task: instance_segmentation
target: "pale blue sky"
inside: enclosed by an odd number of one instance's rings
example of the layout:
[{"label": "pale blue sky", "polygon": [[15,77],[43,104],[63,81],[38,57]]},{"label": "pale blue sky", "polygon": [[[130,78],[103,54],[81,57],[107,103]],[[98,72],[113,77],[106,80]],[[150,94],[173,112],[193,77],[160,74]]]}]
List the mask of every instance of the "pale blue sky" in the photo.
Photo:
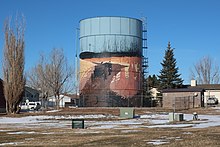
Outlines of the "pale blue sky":
[{"label": "pale blue sky", "polygon": [[147,17],[148,35],[148,47],[149,69],[149,73],[158,75],[162,67],[160,64],[163,59],[165,50],[169,41],[171,42],[171,46],[175,48],[174,53],[177,60],[177,65],[182,76],[185,81],[184,83],[189,83],[190,68],[202,57],[208,55],[213,58],[213,60],[219,64],[220,62],[219,56],[220,52],[220,0],[0,0],[0,44],[1,54],[0,59],[2,59],[2,51],[4,43],[3,25],[5,19],[9,16],[15,16],[17,12],[25,14],[26,24],[25,40],[26,46],[25,51],[26,71],[36,64],[39,58],[39,54],[43,52],[48,53],[53,47],[63,48],[70,64],[74,65],[74,57],[76,34],[76,28],[78,28],[80,20],[88,17],[103,16],[122,16],[140,18],[143,16]]}]

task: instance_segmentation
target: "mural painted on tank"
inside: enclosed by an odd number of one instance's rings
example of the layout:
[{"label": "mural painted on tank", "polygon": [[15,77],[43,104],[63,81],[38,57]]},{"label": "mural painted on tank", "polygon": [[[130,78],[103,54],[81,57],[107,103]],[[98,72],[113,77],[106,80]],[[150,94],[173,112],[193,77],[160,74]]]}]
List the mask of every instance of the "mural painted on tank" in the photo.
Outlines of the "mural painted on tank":
[{"label": "mural painted on tank", "polygon": [[141,57],[130,57],[124,56],[126,57],[115,57],[93,58],[86,58],[80,60],[80,87],[81,103],[85,106],[140,106],[141,104],[140,92],[141,92],[141,69]]}]

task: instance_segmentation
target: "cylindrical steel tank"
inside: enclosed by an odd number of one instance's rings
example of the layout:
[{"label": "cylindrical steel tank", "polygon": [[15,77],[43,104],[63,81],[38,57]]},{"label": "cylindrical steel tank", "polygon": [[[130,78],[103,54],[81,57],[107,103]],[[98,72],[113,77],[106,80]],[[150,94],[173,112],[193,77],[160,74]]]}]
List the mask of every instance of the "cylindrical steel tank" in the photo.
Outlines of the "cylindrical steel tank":
[{"label": "cylindrical steel tank", "polygon": [[86,106],[141,106],[142,74],[142,21],[133,18],[123,17],[95,17],[93,18],[84,19],[80,21],[80,101],[81,105]]}]

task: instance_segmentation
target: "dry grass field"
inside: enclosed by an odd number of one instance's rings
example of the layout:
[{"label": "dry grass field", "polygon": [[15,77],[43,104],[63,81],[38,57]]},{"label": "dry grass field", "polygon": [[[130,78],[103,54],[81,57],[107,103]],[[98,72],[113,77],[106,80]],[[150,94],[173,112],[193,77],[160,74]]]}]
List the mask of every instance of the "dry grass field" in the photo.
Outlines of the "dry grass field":
[{"label": "dry grass field", "polygon": [[[178,146],[193,147],[204,147],[202,146],[216,147],[220,146],[220,121],[218,126],[202,128],[182,127],[154,128],[144,127],[151,125],[146,122],[139,127],[131,126],[125,123],[117,128],[105,128],[87,127],[84,129],[72,129],[70,119],[66,119],[58,122],[55,126],[42,127],[48,122],[42,122],[36,127],[37,124],[22,124],[17,125],[16,123],[10,124],[0,124],[0,146],[70,146],[105,146],[109,147],[116,146],[153,146],[165,146],[174,147]],[[14,118],[12,117],[20,118],[20,117],[45,115],[50,116],[62,116],[85,115],[106,115],[119,116],[119,108],[73,108],[71,109],[66,109],[56,112],[23,113],[15,116],[0,115],[0,118],[5,117]],[[183,113],[190,114],[196,111],[199,114],[209,114],[219,116],[220,112],[215,109],[209,108],[200,108],[198,109],[180,111]],[[152,108],[138,108],[134,110],[136,115],[157,113],[164,112],[170,112],[173,110],[167,110]],[[94,118],[86,119],[85,121],[88,127],[90,122],[113,122],[122,118],[114,117],[106,117],[104,118]],[[63,128],[61,123],[66,123]],[[182,123],[192,123],[187,121]]]}]

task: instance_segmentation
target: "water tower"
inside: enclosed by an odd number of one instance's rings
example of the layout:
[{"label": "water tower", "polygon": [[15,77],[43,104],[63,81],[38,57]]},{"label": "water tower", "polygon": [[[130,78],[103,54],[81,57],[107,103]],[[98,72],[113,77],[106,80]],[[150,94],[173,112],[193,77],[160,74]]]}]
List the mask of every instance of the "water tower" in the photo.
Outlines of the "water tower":
[{"label": "water tower", "polygon": [[142,79],[143,77],[142,67],[143,55],[142,21],[138,19],[123,17],[95,17],[93,18],[84,19],[80,21],[80,55],[79,53],[80,61],[80,86],[79,90],[80,94],[80,105],[88,107],[112,107],[135,106],[141,106],[142,101],[143,85]]}]

